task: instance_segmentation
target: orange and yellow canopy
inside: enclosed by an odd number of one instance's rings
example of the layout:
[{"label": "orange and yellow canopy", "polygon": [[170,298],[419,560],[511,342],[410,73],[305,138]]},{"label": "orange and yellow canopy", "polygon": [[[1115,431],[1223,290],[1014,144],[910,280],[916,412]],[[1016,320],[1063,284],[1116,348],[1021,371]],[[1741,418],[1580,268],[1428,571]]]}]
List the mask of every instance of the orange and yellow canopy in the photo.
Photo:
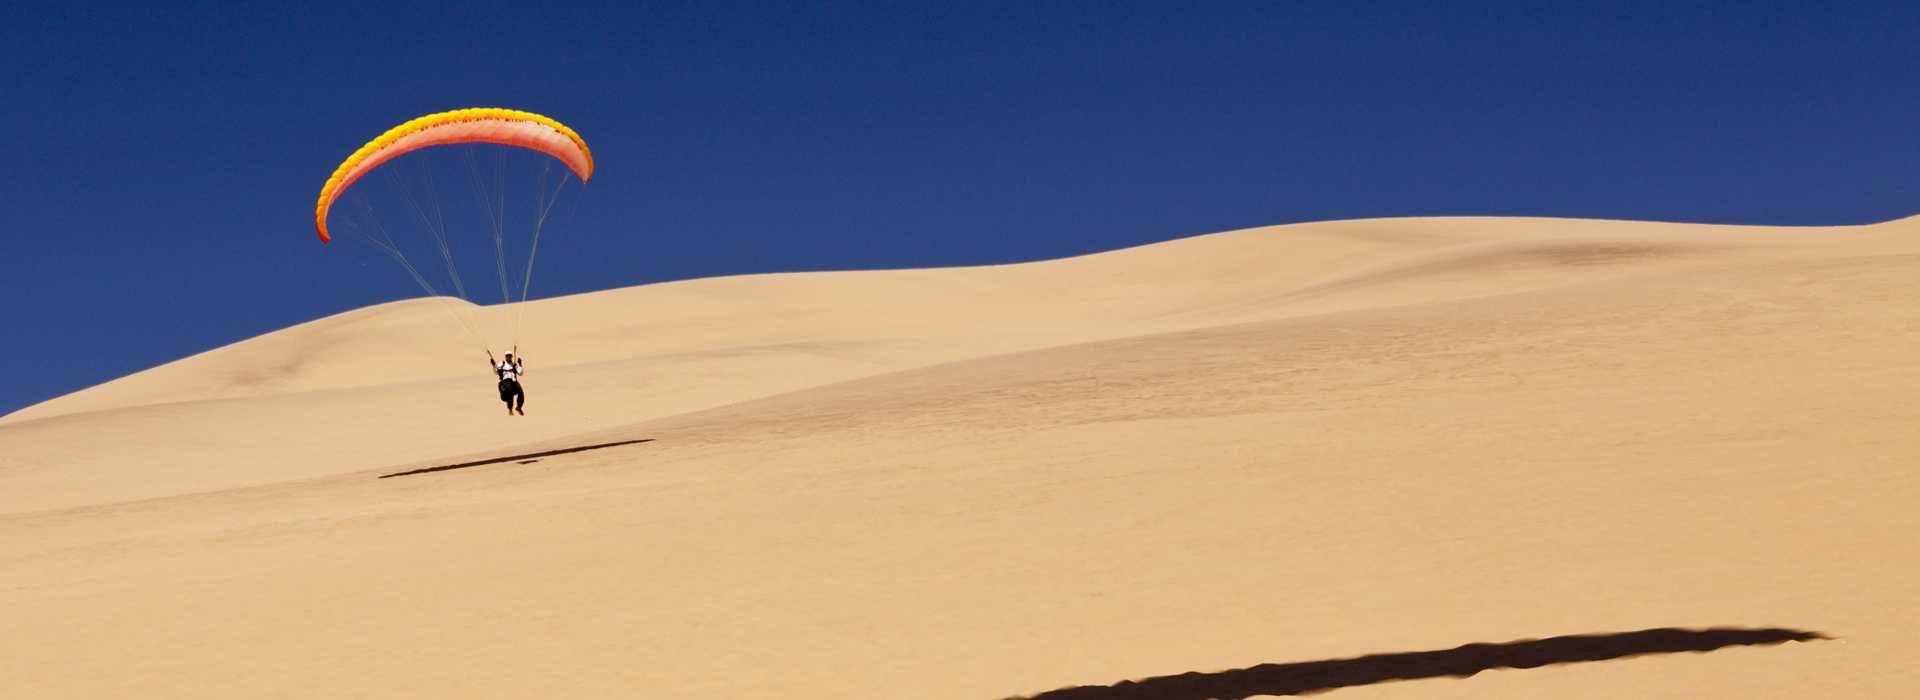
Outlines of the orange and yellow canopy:
[{"label": "orange and yellow canopy", "polygon": [[403,154],[433,146],[466,143],[488,143],[525,148],[541,152],[560,160],[584,182],[590,179],[595,166],[588,146],[574,130],[551,118],[530,112],[496,108],[471,108],[431,114],[410,120],[387,131],[357,150],[336,168],[321,190],[315,212],[316,230],[323,244],[331,239],[327,224],[328,213],[334,202],[359,179],[376,167]]}]

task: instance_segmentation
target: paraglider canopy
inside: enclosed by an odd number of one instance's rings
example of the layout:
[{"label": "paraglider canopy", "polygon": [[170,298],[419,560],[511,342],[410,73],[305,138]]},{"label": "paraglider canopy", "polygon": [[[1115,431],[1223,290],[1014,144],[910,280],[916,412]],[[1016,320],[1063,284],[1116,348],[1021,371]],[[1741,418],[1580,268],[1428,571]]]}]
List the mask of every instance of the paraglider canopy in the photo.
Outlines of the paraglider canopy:
[{"label": "paraglider canopy", "polygon": [[357,150],[337,167],[320,192],[315,213],[316,232],[323,244],[331,240],[327,219],[331,207],[357,180],[378,166],[401,155],[432,146],[471,143],[488,143],[524,148],[547,154],[561,161],[584,183],[590,179],[594,168],[593,158],[585,142],[574,130],[555,120],[535,113],[501,108],[473,108],[431,114],[408,121],[387,131]]},{"label": "paraglider canopy", "polygon": [[[339,163],[321,189],[314,212],[315,231],[324,245],[333,239],[329,218],[337,202],[348,203],[332,223],[396,262],[426,294],[491,355],[489,337],[502,329],[486,329],[482,319],[479,306],[455,304],[454,299],[472,301],[458,268],[454,231],[484,232],[491,241],[494,272],[500,286],[502,304],[527,301],[542,233],[564,187],[575,176],[584,184],[594,173],[595,161],[585,142],[574,129],[541,114],[505,108],[472,108],[435,113],[411,119],[380,134]],[[443,170],[454,155],[463,157],[483,221],[448,223],[434,180],[434,170]],[[511,287],[507,234],[509,192],[531,194],[530,229],[517,291]],[[444,294],[404,250],[408,236],[394,237],[394,232],[419,232],[444,264],[452,295]],[[391,192],[404,206],[376,206],[379,195],[353,185],[375,171],[392,185]],[[524,302],[511,311],[511,339],[518,340]],[[382,211],[413,215],[411,223],[398,223],[382,216]]]}]

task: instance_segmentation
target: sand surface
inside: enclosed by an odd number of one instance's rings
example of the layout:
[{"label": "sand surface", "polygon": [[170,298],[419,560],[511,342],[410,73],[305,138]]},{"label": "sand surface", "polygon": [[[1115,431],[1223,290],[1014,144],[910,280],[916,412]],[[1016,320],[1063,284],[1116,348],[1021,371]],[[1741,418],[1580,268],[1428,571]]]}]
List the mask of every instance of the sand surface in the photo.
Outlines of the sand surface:
[{"label": "sand surface", "polygon": [[[1859,227],[1774,228],[1548,219],[1445,218],[1329,222],[1237,231],[1070,259],[976,268],[765,275],[693,280],[488,308],[440,298],[394,303],[325,318],[156,368],[0,417],[0,697],[580,697],[1009,698],[1245,697],[1325,689],[1338,698],[1913,697],[1920,640],[1920,218]],[[480,350],[457,316],[498,347],[518,338],[528,359],[528,417],[504,416]],[[1777,629],[1830,637],[1796,642],[1706,628]]]}]

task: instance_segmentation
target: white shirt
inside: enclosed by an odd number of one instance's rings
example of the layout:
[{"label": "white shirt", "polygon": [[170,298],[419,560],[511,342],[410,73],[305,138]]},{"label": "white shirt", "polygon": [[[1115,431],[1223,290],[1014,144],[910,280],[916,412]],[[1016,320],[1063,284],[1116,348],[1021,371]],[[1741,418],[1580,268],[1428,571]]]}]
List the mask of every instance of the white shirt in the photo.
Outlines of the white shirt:
[{"label": "white shirt", "polygon": [[501,361],[496,368],[499,375],[502,380],[507,380],[509,379],[517,381],[519,376],[524,373],[523,367],[516,363],[510,363],[505,361]]}]

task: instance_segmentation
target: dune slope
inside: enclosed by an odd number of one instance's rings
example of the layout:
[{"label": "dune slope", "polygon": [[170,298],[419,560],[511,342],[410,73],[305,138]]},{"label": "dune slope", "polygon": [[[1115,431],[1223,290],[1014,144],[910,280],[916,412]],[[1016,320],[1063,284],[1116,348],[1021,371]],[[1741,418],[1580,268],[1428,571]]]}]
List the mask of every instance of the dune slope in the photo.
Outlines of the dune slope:
[{"label": "dune slope", "polygon": [[[1900,697],[1911,693],[1916,609],[1914,441],[1920,341],[1920,221],[1817,230],[1532,219],[1406,219],[1320,223],[1233,232],[1078,258],[985,268],[747,276],[648,286],[497,308],[459,308],[437,299],[374,307],[263,336],[27,409],[0,422],[0,604],[15,629],[0,646],[25,671],[0,678],[7,696],[646,696],[1003,698],[1139,678],[1547,637],[1678,627],[1786,627],[1836,638],[1340,688],[1338,697]],[[528,418],[496,416],[486,376],[444,361],[465,356],[449,308],[497,334],[521,313],[535,349]],[[637,439],[644,442],[380,479],[438,465]]]}]

